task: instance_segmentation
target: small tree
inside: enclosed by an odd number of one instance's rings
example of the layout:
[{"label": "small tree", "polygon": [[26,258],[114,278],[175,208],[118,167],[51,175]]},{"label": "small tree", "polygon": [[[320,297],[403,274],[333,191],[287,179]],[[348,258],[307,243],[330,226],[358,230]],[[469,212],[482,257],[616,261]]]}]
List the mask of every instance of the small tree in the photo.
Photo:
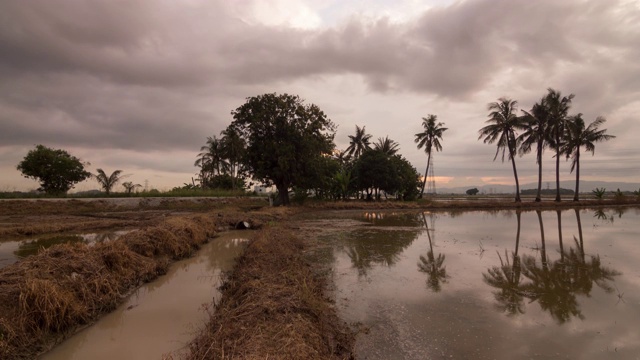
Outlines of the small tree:
[{"label": "small tree", "polygon": [[116,170],[108,177],[105,172],[101,169],[97,169],[97,175],[92,175],[100,185],[104,189],[106,194],[109,195],[112,189],[124,176],[122,176],[122,170]]},{"label": "small tree", "polygon": [[466,192],[467,195],[471,195],[471,196],[475,195],[479,193],[479,190],[476,188],[470,188],[472,189],[468,189]]},{"label": "small tree", "polygon": [[25,178],[30,178],[40,182],[40,191],[55,195],[67,193],[76,183],[83,181],[92,175],[84,169],[85,164],[64,150],[54,149],[41,145],[37,145],[35,149],[29,151],[25,157],[17,166],[17,170],[19,170]]},{"label": "small tree", "polygon": [[125,182],[121,185],[125,188],[125,193],[128,194],[132,194],[135,189],[138,188],[142,187],[142,185],[140,184],[133,184],[135,183],[128,181],[130,182]]}]

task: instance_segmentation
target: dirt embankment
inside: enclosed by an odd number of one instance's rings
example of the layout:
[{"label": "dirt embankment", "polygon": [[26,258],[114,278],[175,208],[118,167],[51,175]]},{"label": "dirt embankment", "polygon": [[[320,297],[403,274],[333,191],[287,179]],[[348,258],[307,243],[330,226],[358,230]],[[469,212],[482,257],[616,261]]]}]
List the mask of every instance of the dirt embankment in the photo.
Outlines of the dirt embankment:
[{"label": "dirt embankment", "polygon": [[303,255],[304,244],[290,231],[279,225],[262,230],[250,244],[225,282],[221,299],[216,305],[206,329],[190,344],[187,360],[223,359],[352,359],[353,334],[338,317],[325,293],[325,279],[316,276]]}]

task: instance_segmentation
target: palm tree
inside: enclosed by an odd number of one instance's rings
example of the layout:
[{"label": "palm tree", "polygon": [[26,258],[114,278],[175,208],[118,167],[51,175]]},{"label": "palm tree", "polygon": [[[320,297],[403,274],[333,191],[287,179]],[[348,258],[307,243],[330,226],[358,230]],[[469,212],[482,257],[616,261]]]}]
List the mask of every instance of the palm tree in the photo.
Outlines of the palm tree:
[{"label": "palm tree", "polygon": [[616,136],[606,134],[606,129],[599,130],[599,127],[607,120],[603,117],[599,117],[585,128],[585,123],[582,118],[582,114],[578,114],[571,119],[567,124],[567,129],[566,133],[567,139],[564,145],[563,151],[567,157],[572,159],[571,172],[576,171],[576,185],[574,197],[573,201],[579,201],[580,152],[580,149],[583,147],[593,155],[595,152],[595,143],[610,140]]},{"label": "palm tree", "polygon": [[378,138],[378,140],[374,145],[374,149],[382,152],[387,155],[391,156],[396,154],[399,150],[399,144],[393,140],[389,139],[388,136],[384,138]]},{"label": "palm tree", "polygon": [[125,176],[121,176],[123,170],[116,170],[108,177],[105,172],[101,169],[97,169],[97,174],[92,175],[100,185],[105,191],[108,196],[112,188]]},{"label": "palm tree", "polygon": [[202,187],[206,187],[213,177],[222,173],[221,168],[227,165],[224,159],[221,140],[214,136],[212,137],[207,137],[206,144],[201,147],[198,156],[198,158],[193,165],[201,168],[200,174]]},{"label": "palm tree", "polygon": [[365,125],[361,128],[356,125],[356,135],[349,135],[350,140],[350,144],[346,150],[349,156],[357,158],[366,150],[371,149],[370,143],[371,135],[365,133]]},{"label": "palm tree", "polygon": [[125,192],[126,194],[130,194],[137,188],[142,187],[142,185],[138,184],[134,184],[133,182],[129,181],[127,182],[125,182],[121,185],[125,188]]},{"label": "palm tree", "polygon": [[571,105],[571,101],[576,96],[573,94],[563,97],[559,91],[549,88],[548,93],[545,97],[544,103],[547,108],[548,114],[549,137],[548,140],[551,146],[555,149],[556,165],[556,197],[555,201],[561,201],[560,189],[559,166],[560,155],[562,151],[562,147],[565,140],[565,129],[568,118],[568,112]]},{"label": "palm tree", "polygon": [[441,151],[442,147],[440,141],[444,132],[448,129],[443,127],[444,123],[440,122],[436,124],[437,116],[435,115],[429,114],[427,118],[422,117],[422,124],[424,131],[415,135],[415,141],[419,150],[425,147],[425,151],[428,157],[426,170],[420,195],[422,197],[425,189],[427,177],[431,160],[432,147],[437,151]]},{"label": "palm tree", "polygon": [[422,216],[429,242],[430,248],[426,257],[421,255],[419,257],[420,262],[418,264],[419,271],[428,274],[427,287],[435,292],[440,292],[443,283],[447,283],[449,276],[444,265],[445,258],[445,254],[440,254],[436,257],[434,253],[431,235],[427,220],[423,211]]},{"label": "palm tree", "polygon": [[523,118],[516,116],[517,106],[517,101],[502,97],[496,102],[488,104],[489,118],[485,123],[489,123],[479,131],[480,134],[479,139],[484,138],[483,142],[491,144],[497,141],[497,150],[494,159],[495,160],[502,149],[502,161],[504,162],[505,153],[508,149],[508,158],[511,160],[516,184],[516,202],[521,202],[518,176],[515,162],[516,144],[517,146],[516,130],[525,129]]},{"label": "palm tree", "polygon": [[523,110],[525,122],[525,128],[523,133],[517,138],[521,143],[519,150],[521,155],[530,152],[533,145],[536,144],[536,161],[538,165],[538,183],[537,194],[535,199],[536,203],[541,201],[542,173],[542,156],[544,148],[548,145],[545,142],[548,136],[548,112],[543,99],[540,102],[535,104],[532,108],[530,112]]},{"label": "palm tree", "polygon": [[237,128],[233,126],[230,126],[221,132],[220,146],[222,157],[226,159],[229,170],[232,180],[232,189],[235,190],[236,184],[236,180],[242,171],[242,161],[246,147],[246,143]]}]

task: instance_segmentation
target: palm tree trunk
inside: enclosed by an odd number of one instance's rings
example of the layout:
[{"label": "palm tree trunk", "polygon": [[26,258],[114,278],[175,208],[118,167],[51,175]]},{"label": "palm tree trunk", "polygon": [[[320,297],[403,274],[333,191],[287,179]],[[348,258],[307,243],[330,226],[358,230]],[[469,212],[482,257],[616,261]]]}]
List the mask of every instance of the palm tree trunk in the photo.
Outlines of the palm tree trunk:
[{"label": "palm tree trunk", "polygon": [[535,200],[535,202],[539,202],[541,201],[541,197],[542,175],[542,141],[539,141],[538,144],[537,152],[538,168],[538,183],[537,194]]},{"label": "palm tree trunk", "polygon": [[582,228],[580,214],[580,210],[576,208],[574,210],[576,215],[578,228],[579,238],[579,248],[581,258],[584,264],[585,258]]},{"label": "palm tree trunk", "polygon": [[559,210],[557,210],[557,217],[558,227],[559,245],[560,249],[561,261],[565,260],[564,259],[564,251],[562,235],[561,215],[561,211]]},{"label": "palm tree trunk", "polygon": [[560,203],[561,199],[560,191],[559,168],[560,155],[559,142],[559,138],[560,137],[556,136],[556,196],[555,201]]},{"label": "palm tree trunk", "polygon": [[424,178],[421,191],[420,198],[422,198],[426,184],[428,173],[429,167],[430,165],[431,153],[429,150],[428,155],[428,160]]},{"label": "palm tree trunk", "polygon": [[514,173],[515,180],[516,186],[516,194],[515,201],[517,202],[521,202],[519,184],[518,176],[515,161],[514,155],[514,151],[511,145],[510,144],[509,149],[511,155],[512,165]]},{"label": "palm tree trunk", "polygon": [[517,256],[518,258],[518,253],[520,237],[521,227],[521,212],[518,210],[516,210],[517,224],[516,244],[515,249],[514,256],[514,260]]},{"label": "palm tree trunk", "polygon": [[538,217],[541,235],[541,259],[544,271],[545,270],[546,272],[548,265],[547,263],[546,250],[545,238],[544,233],[543,222],[540,210],[536,210],[536,211]]},{"label": "palm tree trunk", "polygon": [[579,159],[580,155],[580,150],[578,147],[576,150],[576,185],[574,197],[573,201],[579,201],[579,185],[580,167]]}]

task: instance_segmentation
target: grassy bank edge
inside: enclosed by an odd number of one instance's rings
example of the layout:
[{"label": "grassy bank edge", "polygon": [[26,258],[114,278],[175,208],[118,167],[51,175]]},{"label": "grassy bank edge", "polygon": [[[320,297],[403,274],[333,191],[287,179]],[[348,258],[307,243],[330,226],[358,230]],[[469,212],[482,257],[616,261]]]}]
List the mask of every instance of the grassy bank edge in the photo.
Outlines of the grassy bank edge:
[{"label": "grassy bank edge", "polygon": [[[260,230],[239,259],[222,287],[222,297],[215,305],[205,329],[189,344],[188,360],[217,359],[353,359],[354,335],[345,323],[339,319],[331,300],[326,295],[327,279],[313,272],[312,266],[304,257],[304,242],[283,224],[276,224]],[[168,354],[167,359],[173,358]]]}]

